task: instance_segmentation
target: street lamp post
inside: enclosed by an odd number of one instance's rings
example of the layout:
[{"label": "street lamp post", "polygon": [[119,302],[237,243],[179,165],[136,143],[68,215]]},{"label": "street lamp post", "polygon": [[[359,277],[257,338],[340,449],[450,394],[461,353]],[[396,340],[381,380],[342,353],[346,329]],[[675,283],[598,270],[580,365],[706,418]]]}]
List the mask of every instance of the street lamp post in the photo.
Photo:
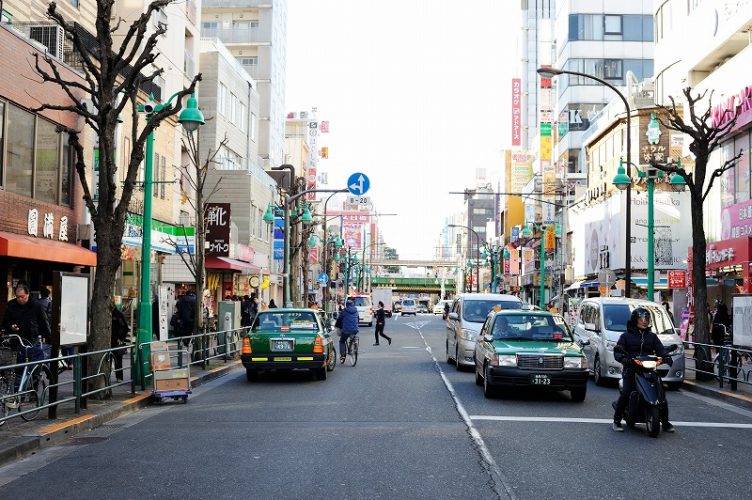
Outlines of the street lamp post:
[{"label": "street lamp post", "polygon": [[[655,259],[654,254],[654,201],[655,179],[663,177],[663,172],[654,167],[645,172],[638,169],[638,177],[647,179],[647,229],[648,233],[647,240],[647,290],[648,300],[653,300],[654,296]],[[627,189],[631,186],[631,180],[630,176],[626,174],[625,169],[620,160],[620,165],[613,182],[616,187],[622,190]],[[669,181],[670,186],[674,191],[679,192],[683,191],[687,184],[680,175],[674,174]],[[680,169],[681,165],[679,160],[678,166]],[[631,168],[629,163],[626,168]]]},{"label": "street lamp post", "polygon": [[[560,75],[565,74],[582,77],[594,80],[611,89],[622,101],[625,107],[626,111],[627,130],[626,137],[626,160],[628,165],[631,165],[631,109],[626,98],[615,86],[604,80],[595,76],[584,73],[550,67],[542,67],[537,70],[538,75],[549,78]],[[625,233],[626,244],[625,249],[625,296],[630,298],[631,294],[631,193],[631,182],[626,186]]]},{"label": "street lamp post", "polygon": [[[284,278],[283,299],[284,307],[292,307],[291,291],[290,260],[290,205],[297,200],[306,194],[323,192],[327,193],[346,192],[348,189],[307,189],[293,195],[285,195],[283,203],[284,215]],[[263,218],[268,223],[272,223],[274,219],[272,207],[270,203]],[[306,210],[301,218],[301,222],[306,223],[313,222],[310,213]],[[292,167],[289,165],[281,165],[277,167],[272,167],[273,170],[280,170]]]},{"label": "street lamp post", "polygon": [[[141,273],[139,296],[139,327],[137,335],[137,344],[146,344],[139,352],[140,357],[137,364],[138,374],[137,378],[143,379],[149,358],[149,350],[148,343],[152,341],[152,319],[150,266],[151,262],[151,243],[153,172],[154,140],[154,131],[152,130],[147,137],[145,152],[144,173],[144,186],[142,226]],[[181,111],[178,120],[190,134],[195,131],[205,122],[194,95],[190,96],[186,108]],[[147,121],[151,120],[153,116],[172,106],[172,101],[179,96],[180,92],[173,94],[164,104],[154,104],[153,95],[150,104],[138,106],[138,111],[145,113]]]},{"label": "street lamp post", "polygon": [[[476,239],[476,293],[479,293],[479,270],[480,252],[479,248],[480,244],[480,239],[478,234],[476,231],[469,227],[451,224],[447,227],[452,227],[466,229],[474,235]],[[471,273],[472,271],[472,265],[471,267]],[[472,293],[472,286],[471,291]]]}]

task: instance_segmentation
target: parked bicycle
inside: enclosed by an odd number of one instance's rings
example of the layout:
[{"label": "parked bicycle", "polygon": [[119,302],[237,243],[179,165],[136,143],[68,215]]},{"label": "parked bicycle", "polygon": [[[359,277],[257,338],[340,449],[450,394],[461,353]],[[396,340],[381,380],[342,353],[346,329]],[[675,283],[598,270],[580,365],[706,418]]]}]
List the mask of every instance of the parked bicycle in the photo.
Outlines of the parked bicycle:
[{"label": "parked bicycle", "polygon": [[723,333],[723,345],[716,348],[720,351],[713,357],[713,372],[717,381],[722,377],[727,380],[732,378],[731,373],[731,369],[736,369],[736,380],[748,382],[751,369],[745,369],[745,366],[749,368],[752,363],[752,353],[746,350],[733,349],[733,337],[731,329],[720,323],[715,323],[712,327],[722,329]]},{"label": "parked bicycle", "polygon": [[[25,421],[30,421],[37,417],[41,407],[47,404],[49,396],[49,385],[51,378],[50,368],[48,364],[26,365],[22,368],[0,369],[0,418],[4,418],[15,409]],[[27,363],[50,358],[50,346],[42,341],[41,337],[34,344],[16,334],[5,334],[0,342],[0,367],[12,365],[18,363]]]}]

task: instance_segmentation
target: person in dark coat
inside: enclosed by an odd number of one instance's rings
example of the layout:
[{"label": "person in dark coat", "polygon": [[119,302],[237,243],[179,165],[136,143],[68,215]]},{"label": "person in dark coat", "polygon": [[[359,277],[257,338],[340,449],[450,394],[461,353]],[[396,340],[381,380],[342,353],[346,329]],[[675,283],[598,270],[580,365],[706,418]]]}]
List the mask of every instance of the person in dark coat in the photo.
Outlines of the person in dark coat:
[{"label": "person in dark coat", "polygon": [[49,342],[51,333],[46,311],[40,302],[33,299],[30,295],[29,285],[24,282],[19,282],[15,289],[15,298],[8,302],[2,324],[2,328],[5,333],[11,333],[16,334],[33,344],[37,341],[38,335]]},{"label": "person in dark coat", "polygon": [[340,361],[345,362],[347,351],[346,342],[349,337],[357,335],[359,330],[359,314],[352,300],[348,300],[345,308],[341,311],[340,316],[342,319],[342,334],[340,338]]},{"label": "person in dark coat", "polygon": [[179,330],[179,336],[189,336],[194,334],[195,325],[196,303],[196,296],[195,291],[190,290],[179,301],[176,306],[178,313],[180,329]]},{"label": "person in dark coat", "polygon": [[[716,350],[720,353],[720,346],[722,346],[724,342],[725,333],[730,333],[731,322],[731,318],[729,314],[727,305],[723,303],[718,303],[711,325],[711,342],[717,346]],[[724,325],[721,327],[716,325]]]},{"label": "person in dark coat", "polygon": [[[673,362],[672,358],[666,355],[665,348],[658,337],[651,329],[651,314],[646,308],[638,307],[632,313],[630,319],[627,323],[627,330],[620,337],[614,350],[615,360],[624,366],[622,374],[623,385],[620,396],[614,407],[613,430],[619,432],[623,431],[621,423],[624,411],[628,404],[631,393],[636,390],[634,365],[632,358],[636,356],[647,355],[656,355],[662,357],[665,363],[671,366]],[[664,432],[675,432],[674,426],[669,422],[668,402],[660,408],[660,417]]]},{"label": "person in dark coat", "polygon": [[240,309],[241,311],[241,326],[246,327],[252,325],[251,318],[251,303],[250,298],[247,294],[242,297]]},{"label": "person in dark coat", "polygon": [[384,309],[384,305],[383,301],[379,301],[378,306],[376,313],[375,341],[374,346],[380,345],[379,340],[379,336],[384,337],[388,342],[390,346],[392,338],[384,334],[385,321],[386,315]]},{"label": "person in dark coat", "polygon": [[268,307],[269,309],[276,308],[277,308],[277,306],[274,300],[275,299],[270,299],[270,301]]},{"label": "person in dark coat", "polygon": [[[126,319],[121,310],[117,308],[113,302],[111,305],[112,318],[111,323],[111,347],[116,348],[124,346],[127,342],[130,328]],[[113,352],[113,357],[116,377],[117,381],[123,381],[122,361],[125,349],[119,349]]]}]

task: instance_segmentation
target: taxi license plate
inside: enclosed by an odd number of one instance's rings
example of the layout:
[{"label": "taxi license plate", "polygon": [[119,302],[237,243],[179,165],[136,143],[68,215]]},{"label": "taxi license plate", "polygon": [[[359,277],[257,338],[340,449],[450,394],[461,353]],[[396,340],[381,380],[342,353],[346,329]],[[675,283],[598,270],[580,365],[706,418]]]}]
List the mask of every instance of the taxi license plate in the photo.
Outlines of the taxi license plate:
[{"label": "taxi license plate", "polygon": [[530,381],[531,385],[550,385],[551,382],[549,376],[544,374],[532,374],[530,377]]},{"label": "taxi license plate", "polygon": [[272,351],[291,351],[293,348],[293,340],[272,340]]}]

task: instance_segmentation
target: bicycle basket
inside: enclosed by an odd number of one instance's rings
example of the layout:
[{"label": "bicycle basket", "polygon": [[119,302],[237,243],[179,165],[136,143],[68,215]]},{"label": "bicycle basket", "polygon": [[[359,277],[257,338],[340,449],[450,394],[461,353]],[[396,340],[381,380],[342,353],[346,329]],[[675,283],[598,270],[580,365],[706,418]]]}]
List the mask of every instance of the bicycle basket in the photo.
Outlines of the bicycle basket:
[{"label": "bicycle basket", "polygon": [[28,350],[27,354],[28,358],[32,361],[39,361],[51,358],[51,344],[37,344],[27,349]]},{"label": "bicycle basket", "polygon": [[0,366],[5,366],[15,364],[16,357],[15,353],[12,349],[5,347],[0,347]]}]

